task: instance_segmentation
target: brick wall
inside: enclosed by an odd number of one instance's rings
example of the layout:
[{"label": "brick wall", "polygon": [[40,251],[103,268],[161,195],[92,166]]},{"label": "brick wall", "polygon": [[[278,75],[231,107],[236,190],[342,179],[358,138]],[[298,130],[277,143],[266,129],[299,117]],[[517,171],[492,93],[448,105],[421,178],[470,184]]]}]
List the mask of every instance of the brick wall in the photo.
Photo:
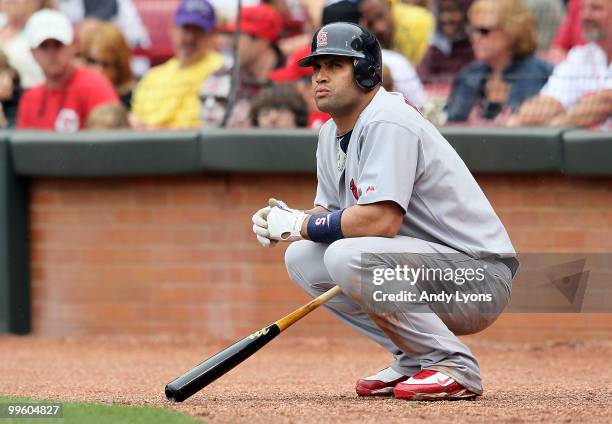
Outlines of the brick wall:
[{"label": "brick wall", "polygon": [[[33,334],[60,336],[86,335],[195,336],[213,339],[230,339],[243,336],[288,312],[306,301],[307,297],[287,278],[282,261],[284,248],[261,249],[251,233],[250,217],[272,195],[303,209],[311,205],[316,181],[313,176],[208,175],[195,177],[76,180],[43,179],[31,181],[31,250]],[[517,249],[522,252],[612,252],[612,179],[574,179],[553,175],[518,175],[514,176],[480,176],[478,180],[506,226]],[[612,330],[612,321],[604,314],[558,315],[545,314],[529,315],[507,314],[483,334],[496,338],[565,337],[596,337]],[[293,335],[352,335],[321,309],[290,330]]]}]

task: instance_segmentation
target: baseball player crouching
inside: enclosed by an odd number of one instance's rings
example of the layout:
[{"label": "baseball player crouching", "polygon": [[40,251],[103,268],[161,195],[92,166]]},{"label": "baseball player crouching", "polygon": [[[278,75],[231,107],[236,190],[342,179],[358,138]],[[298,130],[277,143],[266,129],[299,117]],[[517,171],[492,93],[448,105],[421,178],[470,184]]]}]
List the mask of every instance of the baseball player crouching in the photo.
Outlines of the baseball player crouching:
[{"label": "baseball player crouching", "polygon": [[[304,211],[292,209],[274,198],[253,216],[253,230],[262,246],[271,247],[281,241],[293,242],[286,251],[285,262],[290,277],[312,296],[317,296],[338,284],[343,291],[325,306],[340,319],[385,348],[395,358],[388,367],[374,375],[358,380],[356,390],[359,396],[391,396],[408,400],[468,399],[483,394],[478,362],[470,350],[456,335],[476,333],[491,325],[509,302],[512,280],[518,268],[515,251],[504,227],[465,164],[435,127],[398,93],[387,92],[382,86],[380,45],[375,36],[358,25],[340,22],[324,26],[314,34],[310,55],[300,60],[300,66],[314,67],[313,89],[317,107],[333,117],[320,129],[317,153],[317,191],[313,209]],[[383,283],[374,276],[390,278]],[[466,282],[467,275],[477,276]]]}]

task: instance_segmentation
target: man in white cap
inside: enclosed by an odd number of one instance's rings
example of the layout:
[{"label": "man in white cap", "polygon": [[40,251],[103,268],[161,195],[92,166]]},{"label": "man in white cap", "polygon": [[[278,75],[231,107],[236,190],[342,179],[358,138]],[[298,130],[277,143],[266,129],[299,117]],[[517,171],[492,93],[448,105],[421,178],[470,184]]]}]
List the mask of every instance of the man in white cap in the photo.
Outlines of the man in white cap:
[{"label": "man in white cap", "polygon": [[55,10],[44,9],[30,16],[25,28],[26,36],[34,57],[41,67],[45,77],[45,82],[25,92],[19,104],[17,128],[24,129],[40,129],[73,132],[83,128],[89,114],[97,106],[109,103],[118,103],[118,98],[111,84],[106,78],[90,68],[80,68],[73,66],[77,48],[73,45],[74,37],[72,25],[66,16]]}]

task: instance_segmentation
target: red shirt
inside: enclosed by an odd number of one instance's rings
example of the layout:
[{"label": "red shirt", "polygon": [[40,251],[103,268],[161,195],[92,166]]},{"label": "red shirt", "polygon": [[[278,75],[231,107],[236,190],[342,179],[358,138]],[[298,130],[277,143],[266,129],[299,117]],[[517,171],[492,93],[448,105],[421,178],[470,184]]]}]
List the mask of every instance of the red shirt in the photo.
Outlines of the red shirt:
[{"label": "red shirt", "polygon": [[570,0],[567,7],[567,13],[558,30],[552,46],[561,48],[566,51],[567,51],[576,46],[586,44],[585,40],[582,33],[581,16],[580,8],[581,8],[580,0]]},{"label": "red shirt", "polygon": [[311,113],[310,114],[308,120],[307,127],[311,129],[319,129],[324,123],[328,121],[331,117],[330,115],[324,112],[319,111],[315,111]]},{"label": "red shirt", "polygon": [[76,131],[83,128],[90,112],[97,106],[108,103],[120,103],[111,83],[103,76],[94,70],[87,68],[76,68],[71,76],[65,83],[63,87],[56,89],[50,89],[44,84],[31,88],[24,93],[19,104],[17,122],[17,129],[41,129],[68,132]]}]

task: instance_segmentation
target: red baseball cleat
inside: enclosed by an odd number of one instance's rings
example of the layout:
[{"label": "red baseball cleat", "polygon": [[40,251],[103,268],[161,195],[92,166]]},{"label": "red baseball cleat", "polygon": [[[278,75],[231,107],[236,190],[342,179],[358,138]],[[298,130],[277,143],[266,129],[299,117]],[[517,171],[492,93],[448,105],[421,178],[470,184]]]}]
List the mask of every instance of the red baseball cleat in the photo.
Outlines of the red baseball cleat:
[{"label": "red baseball cleat", "polygon": [[408,376],[398,373],[390,368],[379,371],[377,374],[358,380],[356,384],[356,391],[359,396],[392,396],[394,387],[400,382],[408,379]]},{"label": "red baseball cleat", "polygon": [[448,400],[471,399],[478,395],[470,391],[455,381],[452,377],[435,370],[424,369],[414,375],[406,381],[398,383],[395,387],[393,391],[395,398],[409,400]]}]

